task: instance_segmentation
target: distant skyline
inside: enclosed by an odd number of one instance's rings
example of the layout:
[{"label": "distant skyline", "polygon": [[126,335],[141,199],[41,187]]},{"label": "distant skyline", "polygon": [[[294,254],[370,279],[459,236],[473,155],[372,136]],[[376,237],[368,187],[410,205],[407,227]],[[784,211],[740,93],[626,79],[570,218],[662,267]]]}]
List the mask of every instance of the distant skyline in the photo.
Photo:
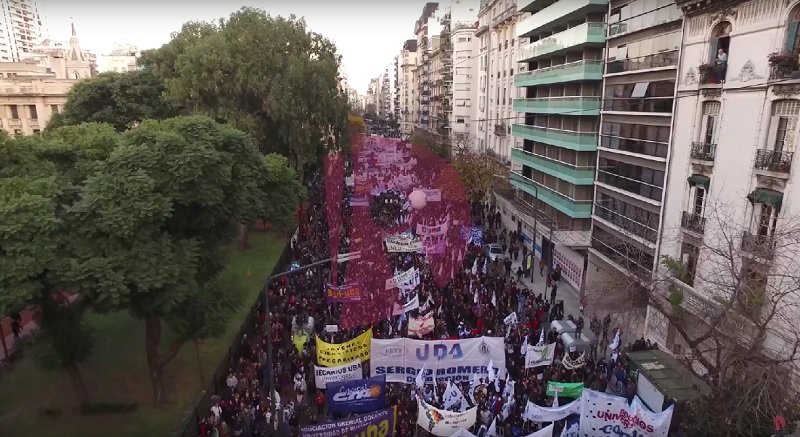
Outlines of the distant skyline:
[{"label": "distant skyline", "polygon": [[252,3],[228,2],[158,2],[147,0],[129,3],[119,2],[68,2],[57,0],[38,0],[44,9],[50,38],[68,41],[73,21],[83,48],[98,55],[110,53],[115,43],[133,44],[142,50],[160,47],[169,41],[171,33],[178,31],[186,21],[208,21],[227,16],[245,6],[260,7],[272,15],[304,17],[310,29],[327,37],[335,43],[350,85],[361,94],[365,94],[371,78],[377,77],[399,52],[405,40],[414,38],[414,23],[419,18],[426,1],[349,0],[341,2],[325,2],[318,0],[277,1],[261,0]]}]

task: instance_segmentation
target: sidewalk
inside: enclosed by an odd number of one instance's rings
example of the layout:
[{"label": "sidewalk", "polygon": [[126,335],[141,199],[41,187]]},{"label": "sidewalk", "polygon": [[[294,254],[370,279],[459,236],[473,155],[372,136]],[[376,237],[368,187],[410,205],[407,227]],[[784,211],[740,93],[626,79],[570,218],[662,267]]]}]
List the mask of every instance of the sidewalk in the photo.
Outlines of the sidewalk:
[{"label": "sidewalk", "polygon": [[[5,348],[0,345],[0,360],[6,360],[6,349],[9,354],[13,353],[16,342],[13,335],[11,327],[11,321],[10,317],[0,319],[0,333],[3,337]],[[33,319],[34,315],[34,308],[31,306],[20,312],[22,320],[21,323],[21,327],[20,338],[23,338],[32,333],[37,329],[37,325]],[[74,301],[78,297],[77,294],[70,294],[66,292],[61,292],[67,295],[70,303]]]}]

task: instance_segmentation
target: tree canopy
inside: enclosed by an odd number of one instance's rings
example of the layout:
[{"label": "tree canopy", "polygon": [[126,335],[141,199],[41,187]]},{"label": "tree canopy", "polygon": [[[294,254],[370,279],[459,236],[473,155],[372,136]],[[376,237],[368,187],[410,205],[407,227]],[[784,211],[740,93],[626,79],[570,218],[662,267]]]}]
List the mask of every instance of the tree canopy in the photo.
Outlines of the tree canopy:
[{"label": "tree canopy", "polygon": [[460,178],[470,202],[473,203],[483,201],[486,195],[492,190],[495,180],[496,166],[493,160],[475,152],[468,150],[454,155],[451,160],[451,165]]},{"label": "tree canopy", "polygon": [[340,58],[333,43],[319,34],[309,31],[303,19],[274,17],[259,9],[244,8],[229,17],[212,23],[204,22],[187,22],[170,42],[159,49],[143,53],[142,63],[165,83],[167,99],[196,112],[227,122],[252,135],[263,153],[278,153],[287,157],[302,176],[305,169],[316,164],[327,148],[339,148],[346,131],[347,101],[339,91],[338,80]]},{"label": "tree canopy", "polygon": [[101,74],[96,77],[76,83],[70,90],[67,101],[61,113],[54,115],[48,123],[47,130],[52,130],[62,126],[73,125],[89,122],[107,123],[111,125],[119,132],[127,130],[147,119],[163,119],[175,116],[178,112],[177,107],[167,102],[163,95],[165,89],[160,79],[147,69],[124,73],[110,72]]},{"label": "tree canopy", "polygon": [[[236,224],[266,219],[282,225],[290,222],[305,192],[284,157],[273,155],[262,157],[246,133],[202,116],[143,121],[139,126],[118,134],[111,125],[91,124],[62,127],[43,136],[0,139],[0,222],[0,264],[4,266],[0,281],[0,311],[22,303],[38,303],[45,331],[52,334],[47,356],[70,371],[84,359],[83,355],[68,354],[65,344],[77,344],[74,336],[59,335],[65,325],[75,327],[75,332],[91,332],[81,322],[78,312],[58,311],[62,304],[49,305],[60,289],[79,290],[83,304],[99,311],[127,311],[145,321],[147,358],[156,403],[163,402],[163,370],[185,342],[219,334],[222,325],[207,323],[211,319],[227,320],[219,314],[236,308],[235,294],[220,284],[219,277],[225,266],[227,248],[236,235]],[[170,327],[172,343],[162,351],[162,321]],[[81,343],[80,352],[90,354],[91,343]]]}]

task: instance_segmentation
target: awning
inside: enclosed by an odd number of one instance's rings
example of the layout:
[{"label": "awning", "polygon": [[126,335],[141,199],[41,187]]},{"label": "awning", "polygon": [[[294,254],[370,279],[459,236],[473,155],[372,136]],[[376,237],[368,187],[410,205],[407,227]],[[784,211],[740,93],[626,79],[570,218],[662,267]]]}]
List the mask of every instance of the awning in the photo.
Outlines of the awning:
[{"label": "awning", "polygon": [[771,190],[759,188],[750,193],[747,197],[750,202],[754,203],[758,203],[770,205],[777,209],[780,209],[782,205],[783,194],[779,192]]},{"label": "awning", "polygon": [[708,177],[700,175],[693,175],[688,178],[688,182],[691,186],[698,185],[702,186],[707,190],[709,189],[710,181]]}]

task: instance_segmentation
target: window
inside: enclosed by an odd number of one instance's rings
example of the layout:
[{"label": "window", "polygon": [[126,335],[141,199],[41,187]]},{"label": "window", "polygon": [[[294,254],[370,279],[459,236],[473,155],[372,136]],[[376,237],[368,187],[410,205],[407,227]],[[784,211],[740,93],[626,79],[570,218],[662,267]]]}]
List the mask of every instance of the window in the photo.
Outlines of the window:
[{"label": "window", "polygon": [[793,152],[795,139],[797,128],[797,122],[800,115],[800,101],[796,100],[780,100],[774,102],[772,106],[768,143],[766,148],[778,152]]},{"label": "window", "polygon": [[34,120],[38,120],[38,113],[37,109],[35,105],[29,105],[29,110],[30,118]]},{"label": "window", "polygon": [[600,146],[602,147],[663,158],[667,157],[668,144],[670,136],[670,126],[663,126],[621,123],[617,123],[603,122],[601,129],[601,139]]},{"label": "window", "polygon": [[681,262],[685,270],[683,278],[678,278],[689,286],[693,286],[696,275],[699,253],[699,248],[688,243],[684,242],[681,247]]},{"label": "window", "polygon": [[645,83],[631,83],[607,85],[605,89],[605,93],[606,97],[603,102],[603,111],[639,112],[671,113],[673,106],[673,96],[675,84],[675,80],[664,80]]},{"label": "window", "polygon": [[707,145],[716,144],[716,140],[718,127],[718,119],[722,103],[714,101],[703,103],[703,129],[702,131],[703,135],[702,142]]},{"label": "window", "polygon": [[652,200],[661,201],[662,192],[664,181],[664,172],[661,171],[600,157],[597,175],[598,181],[609,185]]},{"label": "window", "polygon": [[594,214],[608,222],[620,228],[630,232],[653,243],[657,241],[657,231],[659,224],[659,215],[624,201],[598,191],[595,204]]},{"label": "window", "polygon": [[456,123],[461,124],[465,123],[464,122],[464,119],[462,118],[460,118],[456,120]]},{"label": "window", "polygon": [[10,109],[11,119],[17,120],[19,119],[19,115],[18,106],[16,105],[10,105]]},{"label": "window", "polygon": [[790,17],[786,32],[785,51],[793,54],[795,58],[800,54],[800,36],[798,30],[800,26],[800,7],[796,6],[790,15]]},{"label": "window", "polygon": [[703,217],[703,209],[706,196],[706,187],[700,184],[695,184],[693,188],[694,192],[692,211],[693,214],[699,217]]}]

